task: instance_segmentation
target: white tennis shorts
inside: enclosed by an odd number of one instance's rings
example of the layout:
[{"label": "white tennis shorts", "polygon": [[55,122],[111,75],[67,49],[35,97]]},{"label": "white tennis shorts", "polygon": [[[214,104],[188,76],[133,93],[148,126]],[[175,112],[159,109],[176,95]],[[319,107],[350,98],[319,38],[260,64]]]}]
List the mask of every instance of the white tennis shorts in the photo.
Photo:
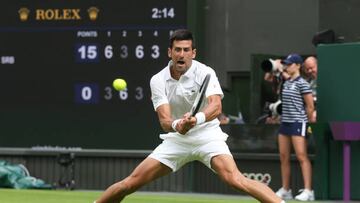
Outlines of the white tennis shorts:
[{"label": "white tennis shorts", "polygon": [[230,151],[225,141],[221,140],[216,140],[203,144],[193,144],[177,142],[173,140],[166,139],[148,156],[159,161],[165,165],[171,168],[174,172],[181,168],[184,165],[189,162],[197,160],[201,162],[205,165],[212,170],[211,165],[211,161],[212,157],[222,154],[226,154],[232,156]]}]

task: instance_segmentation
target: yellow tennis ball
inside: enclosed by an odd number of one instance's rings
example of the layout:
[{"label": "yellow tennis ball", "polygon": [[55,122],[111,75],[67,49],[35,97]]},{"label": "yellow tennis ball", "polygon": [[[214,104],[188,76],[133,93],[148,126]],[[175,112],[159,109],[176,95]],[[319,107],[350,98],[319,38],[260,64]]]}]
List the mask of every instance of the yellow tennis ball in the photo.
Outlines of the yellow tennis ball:
[{"label": "yellow tennis ball", "polygon": [[116,79],[113,81],[113,85],[114,89],[118,90],[119,91],[125,90],[127,86],[127,85],[126,81],[123,79]]}]

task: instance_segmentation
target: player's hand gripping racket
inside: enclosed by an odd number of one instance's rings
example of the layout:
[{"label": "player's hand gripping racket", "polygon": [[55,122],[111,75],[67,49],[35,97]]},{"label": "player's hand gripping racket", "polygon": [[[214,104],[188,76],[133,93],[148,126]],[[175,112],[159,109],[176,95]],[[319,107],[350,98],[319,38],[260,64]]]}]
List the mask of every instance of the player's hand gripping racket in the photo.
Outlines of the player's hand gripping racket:
[{"label": "player's hand gripping racket", "polygon": [[195,115],[199,110],[202,102],[204,98],[205,94],[210,78],[210,74],[207,74],[201,85],[192,107],[190,113],[191,116],[195,116]]}]

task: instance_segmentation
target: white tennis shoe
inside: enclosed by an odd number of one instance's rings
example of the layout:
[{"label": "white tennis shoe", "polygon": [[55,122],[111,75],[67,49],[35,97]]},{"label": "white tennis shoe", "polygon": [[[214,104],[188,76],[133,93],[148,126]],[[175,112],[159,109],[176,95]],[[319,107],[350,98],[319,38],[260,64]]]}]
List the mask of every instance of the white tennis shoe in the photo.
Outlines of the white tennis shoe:
[{"label": "white tennis shoe", "polygon": [[285,188],[280,188],[276,193],[276,195],[282,199],[287,200],[293,199],[292,193],[291,189],[287,190],[283,189]]},{"label": "white tennis shoe", "polygon": [[314,191],[312,190],[304,189],[299,190],[300,194],[295,197],[296,200],[303,201],[314,201],[315,199],[314,195]]}]

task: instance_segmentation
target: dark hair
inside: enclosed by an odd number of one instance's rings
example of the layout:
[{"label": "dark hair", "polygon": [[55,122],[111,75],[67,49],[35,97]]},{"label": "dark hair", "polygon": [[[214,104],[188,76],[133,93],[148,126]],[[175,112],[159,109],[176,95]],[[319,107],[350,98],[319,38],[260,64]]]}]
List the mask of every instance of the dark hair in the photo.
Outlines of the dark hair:
[{"label": "dark hair", "polygon": [[174,31],[170,38],[170,42],[169,47],[172,48],[173,44],[174,41],[187,40],[191,40],[192,42],[192,49],[196,48],[195,47],[195,43],[192,32],[188,30],[184,29],[179,29]]}]

